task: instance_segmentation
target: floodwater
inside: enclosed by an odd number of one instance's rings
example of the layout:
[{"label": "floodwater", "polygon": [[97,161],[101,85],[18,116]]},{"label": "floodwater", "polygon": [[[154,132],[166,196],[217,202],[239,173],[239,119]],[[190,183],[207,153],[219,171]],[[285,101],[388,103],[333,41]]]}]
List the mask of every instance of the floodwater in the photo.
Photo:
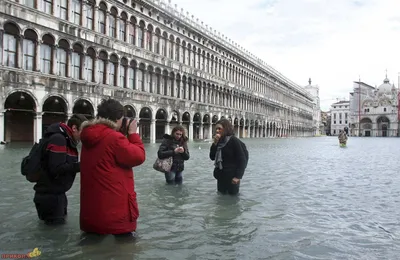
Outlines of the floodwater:
[{"label": "floodwater", "polygon": [[119,243],[111,235],[94,245],[78,245],[81,234],[79,227],[79,176],[69,194],[69,213],[67,225],[55,227],[47,227],[38,220],[33,201],[33,187],[19,172],[21,157],[28,152],[30,146],[19,144],[0,146],[1,169],[0,202],[0,253],[28,253],[37,247],[41,252],[40,259],[250,259],[398,259],[400,252],[400,185],[399,168],[400,138],[349,138],[347,148],[339,148],[337,137],[317,137],[292,139],[244,139],[250,154],[249,164],[242,182],[240,195],[236,197],[219,195],[216,191],[216,182],[212,174],[213,163],[208,159],[209,142],[196,142],[190,144],[191,159],[185,164],[184,181],[183,186],[166,186],[163,174],[152,170],[152,164],[156,158],[157,144],[146,144],[147,160],[142,166],[134,168],[140,215],[138,222],[138,239],[133,243]]}]

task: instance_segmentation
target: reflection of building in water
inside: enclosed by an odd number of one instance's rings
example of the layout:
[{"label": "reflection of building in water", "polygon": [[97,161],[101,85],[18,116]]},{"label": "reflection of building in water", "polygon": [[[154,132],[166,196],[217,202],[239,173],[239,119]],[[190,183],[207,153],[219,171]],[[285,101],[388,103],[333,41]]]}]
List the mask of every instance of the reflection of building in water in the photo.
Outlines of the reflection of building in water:
[{"label": "reflection of building in water", "polygon": [[115,0],[57,1],[21,0],[13,1],[5,0],[0,19],[0,64],[0,141],[38,141],[49,124],[65,120],[74,113],[82,113],[90,117],[95,116],[96,107],[103,98],[114,97],[124,104],[127,115],[138,119],[140,124],[139,131],[143,139],[153,142],[177,124],[187,127],[189,139],[211,138],[217,120],[227,118],[234,124],[236,134],[242,137],[308,136],[312,135],[312,97],[305,90],[235,43],[206,26],[195,22],[193,18],[179,11],[164,0],[151,1]]},{"label": "reflection of building in water", "polygon": [[345,127],[348,127],[349,117],[349,101],[340,101],[331,105],[331,110],[330,108],[331,115],[330,135],[337,135],[341,132],[340,131],[345,129]]},{"label": "reflection of building in water", "polygon": [[389,79],[386,77],[381,85],[377,88],[374,87],[362,82],[354,82],[353,92],[350,93],[350,134],[354,136],[377,136],[381,137],[394,136],[398,136],[398,113],[397,109],[398,101],[398,90],[394,85],[390,83]]}]

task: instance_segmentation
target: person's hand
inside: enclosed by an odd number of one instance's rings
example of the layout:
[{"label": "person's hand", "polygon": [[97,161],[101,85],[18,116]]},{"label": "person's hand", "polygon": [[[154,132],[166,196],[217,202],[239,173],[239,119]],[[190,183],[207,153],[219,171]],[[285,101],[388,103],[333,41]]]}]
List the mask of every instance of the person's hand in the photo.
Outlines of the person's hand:
[{"label": "person's hand", "polygon": [[217,144],[221,136],[220,134],[216,134],[214,137],[214,144]]},{"label": "person's hand", "polygon": [[182,147],[178,147],[179,151],[179,153],[184,153],[184,148]]},{"label": "person's hand", "polygon": [[240,183],[240,179],[236,178],[233,178],[232,180],[232,184],[239,184]]},{"label": "person's hand", "polygon": [[[128,134],[130,135],[134,133],[137,133],[137,121],[135,118],[130,124],[128,130]],[[126,123],[129,124],[129,120],[128,119]]]}]

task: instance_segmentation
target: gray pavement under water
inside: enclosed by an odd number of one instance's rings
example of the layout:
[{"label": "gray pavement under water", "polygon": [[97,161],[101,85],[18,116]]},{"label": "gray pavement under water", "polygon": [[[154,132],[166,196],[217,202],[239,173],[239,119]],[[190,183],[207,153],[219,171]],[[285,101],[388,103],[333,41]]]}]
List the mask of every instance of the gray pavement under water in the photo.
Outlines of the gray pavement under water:
[{"label": "gray pavement under water", "polygon": [[250,159],[238,197],[223,196],[216,193],[216,182],[211,174],[213,165],[208,156],[210,143],[204,142],[190,143],[191,158],[185,165],[183,186],[166,186],[163,175],[153,170],[152,165],[156,157],[158,144],[146,144],[147,159],[144,165],[134,168],[140,215],[137,232],[138,238],[135,243],[119,244],[111,235],[97,244],[82,246],[78,245],[81,233],[79,227],[79,175],[69,194],[69,213],[67,225],[57,227],[48,227],[38,221],[33,201],[33,185],[25,180],[19,170],[21,158],[29,151],[29,145],[15,144],[0,147],[1,168],[0,203],[0,253],[28,253],[37,247],[41,252],[40,259],[282,259],[398,259],[400,248],[399,236],[400,196],[399,158],[400,150],[400,138],[349,138],[347,148],[340,148],[336,137],[318,137],[293,139],[244,139],[249,151]]}]

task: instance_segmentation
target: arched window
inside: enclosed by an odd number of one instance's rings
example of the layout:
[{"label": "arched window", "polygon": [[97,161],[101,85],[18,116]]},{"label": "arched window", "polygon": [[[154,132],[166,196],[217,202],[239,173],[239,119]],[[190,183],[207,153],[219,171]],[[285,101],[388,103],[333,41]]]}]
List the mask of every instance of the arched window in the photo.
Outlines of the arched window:
[{"label": "arched window", "polygon": [[117,17],[118,13],[116,8],[112,6],[109,18],[109,36],[115,38],[116,36]]},{"label": "arched window", "polygon": [[51,74],[49,73],[55,74],[55,73],[52,68],[52,66],[53,60],[52,60],[54,48],[55,41],[52,35],[47,34],[42,37],[42,42],[40,50],[40,59],[41,69],[40,69],[42,73]]},{"label": "arched window", "polygon": [[162,53],[161,52],[160,41],[161,34],[160,36],[161,33],[159,28],[158,27],[155,31],[154,40],[154,52],[158,54]]},{"label": "arched window", "polygon": [[[41,2],[42,11],[45,13],[52,15],[53,13],[53,0],[41,0],[42,4]],[[33,2],[35,1],[31,1],[29,2]]]},{"label": "arched window", "polygon": [[136,19],[132,16],[130,20],[129,27],[129,43],[135,45],[136,43]]},{"label": "arched window", "polygon": [[181,55],[180,40],[179,38],[176,39],[175,50],[175,60],[179,62],[180,60]]},{"label": "arched window", "polygon": [[57,3],[57,16],[62,19],[67,20],[68,16],[68,0],[58,0]]},{"label": "arched window", "polygon": [[139,24],[138,37],[138,43],[139,47],[144,48],[145,44],[144,34],[145,26],[144,22],[142,21],[141,20]]},{"label": "arched window", "polygon": [[144,82],[145,83],[144,79],[145,75],[144,72],[144,68],[140,67],[137,71],[138,88],[139,90],[144,91],[145,91],[145,86]]},{"label": "arched window", "polygon": [[137,87],[135,85],[135,79],[136,65],[135,61],[131,61],[129,68],[129,74],[128,72],[129,78],[128,82],[129,80],[128,87],[131,89],[137,89]]},{"label": "arched window", "polygon": [[23,62],[25,71],[26,70],[32,70],[30,71],[36,70],[36,63],[35,65],[36,58],[37,36],[36,32],[30,29],[29,29],[24,32],[23,46],[23,52],[24,58]]},{"label": "arched window", "polygon": [[68,66],[67,61],[68,60],[67,57],[69,50],[69,43],[65,40],[60,40],[58,44],[57,55],[57,63],[58,75],[66,77],[67,75],[67,70]]},{"label": "arched window", "polygon": [[99,54],[98,65],[98,79],[99,83],[103,84],[107,84],[105,75],[106,63],[108,59],[108,55],[105,51],[101,51]]},{"label": "arched window", "polygon": [[101,33],[105,34],[106,30],[106,16],[107,6],[103,3],[105,2],[101,2],[99,8],[98,27],[98,31]]},{"label": "arched window", "polygon": [[88,48],[86,53],[85,62],[85,80],[89,82],[95,82],[94,77],[94,66],[96,58],[96,54],[94,49],[92,48]]},{"label": "arched window", "polygon": [[119,40],[123,41],[127,41],[126,36],[127,19],[127,15],[124,11],[123,13],[122,11],[121,18],[119,21]]},{"label": "arched window", "polygon": [[146,48],[147,50],[152,51],[153,49],[152,43],[153,31],[153,26],[149,24],[147,29],[146,36]]},{"label": "arched window", "polygon": [[127,88],[126,84],[126,80],[128,69],[128,62],[126,58],[122,58],[121,61],[119,68],[119,81],[118,86],[125,88]]},{"label": "arched window", "polygon": [[87,28],[91,30],[93,30],[94,26],[94,12],[95,0],[89,0],[85,1],[85,7],[84,7],[86,18],[84,25]]},{"label": "arched window", "polygon": [[80,25],[81,23],[81,17],[82,5],[83,5],[81,0],[72,0],[72,19],[74,23]]},{"label": "arched window", "polygon": [[166,42],[168,38],[168,36],[166,32],[164,32],[162,36],[161,38],[160,36],[160,43],[161,55],[165,57],[167,54],[167,47]]},{"label": "arched window", "polygon": [[114,54],[113,53],[110,57],[110,60],[108,68],[109,76],[109,85],[113,86],[117,86],[117,77],[118,61],[118,57]]},{"label": "arched window", "polygon": [[81,71],[83,71],[81,69],[83,61],[83,48],[79,43],[78,45],[77,43],[73,45],[73,50],[71,60],[72,65],[71,72],[71,77],[75,79],[82,79]]},{"label": "arched window", "polygon": [[19,35],[20,32],[19,29],[16,25],[11,23],[8,23],[4,25],[3,47],[3,63],[5,66],[12,67],[17,67],[18,63],[17,46],[20,40]]}]

